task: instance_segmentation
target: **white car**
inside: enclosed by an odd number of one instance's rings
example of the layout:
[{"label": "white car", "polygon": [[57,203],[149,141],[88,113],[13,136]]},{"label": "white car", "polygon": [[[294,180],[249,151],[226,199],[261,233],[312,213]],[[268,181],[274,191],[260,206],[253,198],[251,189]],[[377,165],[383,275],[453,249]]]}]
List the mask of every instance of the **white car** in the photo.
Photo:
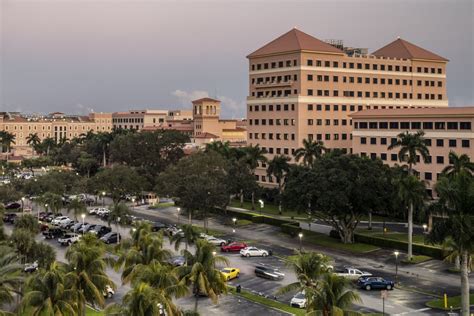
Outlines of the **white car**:
[{"label": "white car", "polygon": [[306,308],[307,299],[306,298],[304,291],[303,292],[299,292],[296,294],[294,296],[291,300],[290,302],[290,306],[298,308]]},{"label": "white car", "polygon": [[218,238],[217,238],[213,236],[207,236],[209,237],[205,238],[206,241],[214,245],[222,246],[228,243],[226,242],[228,241]]},{"label": "white car", "polygon": [[269,252],[265,250],[256,248],[257,247],[249,247],[242,249],[240,252],[241,256],[248,257],[256,256],[260,256],[265,257],[269,255]]},{"label": "white car", "polygon": [[63,237],[59,238],[58,239],[58,243],[59,243],[64,246],[69,245],[70,245],[79,241],[81,237],[81,235],[74,233],[66,233]]},{"label": "white car", "polygon": [[99,216],[102,216],[110,213],[110,210],[106,208],[101,208],[95,213]]},{"label": "white car", "polygon": [[52,225],[58,225],[67,224],[71,222],[71,219],[69,217],[65,216],[61,216],[54,218],[51,222]]},{"label": "white car", "polygon": [[101,208],[100,207],[96,207],[89,210],[89,215],[96,215],[97,213]]}]

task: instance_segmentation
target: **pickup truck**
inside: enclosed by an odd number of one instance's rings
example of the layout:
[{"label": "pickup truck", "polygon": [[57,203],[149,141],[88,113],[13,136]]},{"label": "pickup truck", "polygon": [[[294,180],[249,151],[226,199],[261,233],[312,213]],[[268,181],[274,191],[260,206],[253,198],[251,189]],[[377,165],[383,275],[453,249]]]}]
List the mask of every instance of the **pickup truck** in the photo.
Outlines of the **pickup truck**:
[{"label": "pickup truck", "polygon": [[349,279],[356,280],[360,278],[361,277],[365,277],[372,276],[372,274],[368,272],[353,268],[345,268],[341,270],[336,270],[334,273],[339,276],[341,276]]}]

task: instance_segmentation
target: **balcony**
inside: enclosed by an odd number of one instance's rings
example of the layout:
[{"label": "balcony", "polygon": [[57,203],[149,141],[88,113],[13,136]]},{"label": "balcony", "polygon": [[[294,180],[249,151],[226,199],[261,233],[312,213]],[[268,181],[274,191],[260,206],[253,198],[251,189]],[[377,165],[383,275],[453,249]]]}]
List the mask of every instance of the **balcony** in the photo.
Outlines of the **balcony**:
[{"label": "balcony", "polygon": [[291,87],[292,83],[293,85],[293,80],[288,80],[290,81],[277,81],[258,83],[254,84],[255,88],[258,89],[272,88],[283,87]]}]

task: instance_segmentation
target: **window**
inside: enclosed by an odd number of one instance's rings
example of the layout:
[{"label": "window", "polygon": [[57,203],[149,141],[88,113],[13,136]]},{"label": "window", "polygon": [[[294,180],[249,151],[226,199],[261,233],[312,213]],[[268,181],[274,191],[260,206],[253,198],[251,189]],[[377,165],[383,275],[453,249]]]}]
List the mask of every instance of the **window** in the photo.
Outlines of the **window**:
[{"label": "window", "polygon": [[398,157],[397,154],[391,154],[391,161],[397,161]]},{"label": "window", "polygon": [[317,111],[321,111],[322,109],[322,105],[321,104],[317,104],[316,109]]},{"label": "window", "polygon": [[328,105],[325,105],[325,111],[330,111],[330,105],[326,104]]},{"label": "window", "polygon": [[330,140],[331,139],[330,134],[325,134],[325,140]]},{"label": "window", "polygon": [[413,129],[417,129],[417,130],[421,129],[421,122],[412,122],[411,124],[411,128]]},{"label": "window", "polygon": [[377,143],[376,138],[372,137],[371,139],[370,137],[370,144],[372,145],[376,145]]},{"label": "window", "polygon": [[313,60],[307,60],[307,66],[313,66]]},{"label": "window", "polygon": [[444,157],[442,156],[437,156],[436,159],[437,164],[444,164]]},{"label": "window", "polygon": [[367,142],[367,141],[366,137],[361,137],[360,140],[361,145],[362,144],[366,144]]},{"label": "window", "polygon": [[307,107],[308,111],[312,111],[313,109],[313,105],[312,104],[308,104]]},{"label": "window", "polygon": [[308,119],[308,121],[307,119],[308,125],[313,125],[313,119]]},{"label": "window", "polygon": [[381,145],[387,145],[387,138],[381,138]]},{"label": "window", "polygon": [[333,76],[333,82],[338,82],[338,76]]},{"label": "window", "polygon": [[457,145],[457,143],[456,139],[450,139],[448,143],[449,143],[449,147],[456,147]]},{"label": "window", "polygon": [[461,141],[462,147],[465,148],[469,148],[470,146],[470,140],[464,139],[462,140]]},{"label": "window", "polygon": [[390,129],[399,129],[399,123],[397,122],[391,122],[389,123]]},{"label": "window", "polygon": [[429,147],[432,145],[431,139],[425,139],[425,145]]},{"label": "window", "polygon": [[410,128],[409,124],[410,126],[409,122],[400,122],[400,128],[403,129],[408,129]]},{"label": "window", "polygon": [[379,129],[387,129],[388,127],[388,122],[380,122],[379,125]]},{"label": "window", "polygon": [[433,129],[433,123],[431,122],[423,122],[423,129]]},{"label": "window", "polygon": [[460,122],[460,129],[463,130],[470,130],[471,128],[471,122]]},{"label": "window", "polygon": [[313,75],[308,74],[307,76],[307,80],[309,81],[313,81]]},{"label": "window", "polygon": [[458,128],[458,122],[447,122],[447,129],[450,130],[457,130]]},{"label": "window", "polygon": [[432,180],[432,173],[430,172],[425,172],[425,180]]},{"label": "window", "polygon": [[385,153],[381,153],[380,158],[381,156],[381,160],[386,161],[387,159],[387,154]]},{"label": "window", "polygon": [[307,95],[310,96],[314,95],[313,94],[313,90],[312,89],[308,89],[307,91]]},{"label": "window", "polygon": [[444,145],[444,140],[442,139],[437,139],[436,142],[436,146],[439,147],[443,147]]},{"label": "window", "polygon": [[374,160],[378,157],[377,156],[376,153],[371,153],[370,156],[371,159]]},{"label": "window", "polygon": [[333,66],[334,68],[338,68],[338,62],[333,62]]},{"label": "window", "polygon": [[445,122],[435,122],[435,129],[438,130],[444,130],[445,128]]}]

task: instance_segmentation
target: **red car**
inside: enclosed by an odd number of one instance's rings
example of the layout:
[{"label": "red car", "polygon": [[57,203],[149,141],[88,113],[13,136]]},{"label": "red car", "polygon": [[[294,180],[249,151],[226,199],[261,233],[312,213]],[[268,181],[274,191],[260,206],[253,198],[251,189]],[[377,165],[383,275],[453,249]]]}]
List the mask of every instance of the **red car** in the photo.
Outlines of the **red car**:
[{"label": "red car", "polygon": [[247,244],[242,242],[233,242],[226,245],[221,246],[221,251],[225,252],[238,251],[247,247]]}]

